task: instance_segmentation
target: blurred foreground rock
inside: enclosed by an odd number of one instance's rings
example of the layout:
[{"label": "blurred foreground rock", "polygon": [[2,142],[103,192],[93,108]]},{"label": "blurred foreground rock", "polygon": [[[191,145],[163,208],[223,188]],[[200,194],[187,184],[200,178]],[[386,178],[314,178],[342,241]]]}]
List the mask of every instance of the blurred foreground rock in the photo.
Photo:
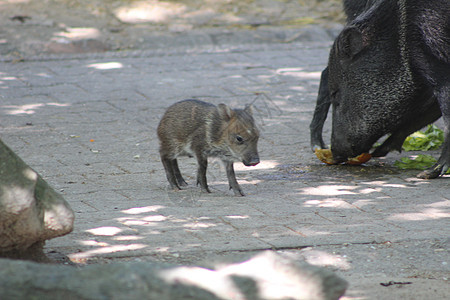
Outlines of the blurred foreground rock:
[{"label": "blurred foreground rock", "polygon": [[305,299],[324,300],[339,299],[344,293],[348,285],[347,282],[326,269],[300,263],[270,252],[263,252],[244,262],[226,265],[214,270],[192,266],[180,266],[152,263],[119,263],[103,265],[90,265],[79,269],[68,266],[39,264],[30,262],[0,259],[0,294],[3,299],[94,299],[156,299],[161,300],[184,299]]},{"label": "blurred foreground rock", "polygon": [[10,149],[0,140],[0,257],[19,258],[37,260],[45,259],[42,249],[46,240],[70,233],[73,228],[74,214],[70,207],[62,197],[57,193],[34,171],[28,166]]}]

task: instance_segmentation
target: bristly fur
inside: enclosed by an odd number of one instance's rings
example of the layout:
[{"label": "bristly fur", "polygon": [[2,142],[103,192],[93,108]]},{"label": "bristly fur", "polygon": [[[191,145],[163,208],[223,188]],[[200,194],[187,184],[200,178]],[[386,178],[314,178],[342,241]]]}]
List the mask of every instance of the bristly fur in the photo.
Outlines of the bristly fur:
[{"label": "bristly fur", "polygon": [[373,144],[384,135],[390,135],[388,139],[373,152],[373,156],[383,156],[393,150],[400,150],[404,139],[413,132],[443,116],[445,127],[445,140],[441,155],[436,165],[417,176],[421,178],[434,178],[444,173],[450,166],[450,0],[344,0],[344,8],[348,17],[348,23],[337,38],[330,52],[328,67],[323,71],[315,113],[311,125],[311,145],[313,149],[323,147],[322,130],[330,104],[333,109],[332,138],[331,142],[334,161],[342,161],[370,150]]},{"label": "bristly fur", "polygon": [[177,157],[182,156],[196,156],[198,164],[197,184],[200,184],[203,190],[209,192],[206,180],[207,157],[218,157],[225,163],[230,186],[237,195],[244,195],[235,178],[233,166],[233,161],[241,161],[248,166],[256,165],[259,161],[257,149],[257,144],[259,133],[255,125],[250,108],[240,109],[232,109],[224,104],[217,106],[198,100],[183,100],[169,107],[161,120],[157,130],[160,143],[160,155],[166,172],[167,178],[172,188],[177,189],[186,184],[179,171]]}]

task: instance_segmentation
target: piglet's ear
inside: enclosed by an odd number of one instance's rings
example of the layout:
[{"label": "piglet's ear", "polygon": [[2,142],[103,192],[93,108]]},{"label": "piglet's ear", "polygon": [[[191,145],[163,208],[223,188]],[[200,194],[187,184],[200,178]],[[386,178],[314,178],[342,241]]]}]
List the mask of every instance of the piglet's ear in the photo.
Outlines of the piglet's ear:
[{"label": "piglet's ear", "polygon": [[251,104],[247,104],[244,109],[245,112],[251,115],[253,115],[253,105]]},{"label": "piglet's ear", "polygon": [[231,119],[234,115],[235,113],[231,108],[226,105],[222,103],[218,105],[218,107],[219,113],[222,118],[227,121]]},{"label": "piglet's ear", "polygon": [[339,52],[348,58],[352,58],[358,54],[358,53],[364,49],[367,44],[365,41],[364,34],[359,28],[351,26],[344,29],[340,35],[338,39],[338,48]]}]

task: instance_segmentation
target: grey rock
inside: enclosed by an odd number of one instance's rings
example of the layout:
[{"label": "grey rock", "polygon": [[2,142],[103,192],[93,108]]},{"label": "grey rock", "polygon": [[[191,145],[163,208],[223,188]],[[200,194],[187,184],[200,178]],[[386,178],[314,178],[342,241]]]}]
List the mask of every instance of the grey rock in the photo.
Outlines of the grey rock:
[{"label": "grey rock", "polygon": [[244,291],[249,285],[249,281],[254,283],[258,292],[255,299],[311,299],[324,300],[339,299],[345,292],[348,286],[346,281],[327,269],[303,263],[297,261],[274,253],[275,252],[266,251],[242,263],[232,264],[219,269],[218,272],[234,278],[236,283]]},{"label": "grey rock", "polygon": [[180,266],[157,263],[121,263],[102,265],[91,265],[81,268],[57,265],[46,265],[29,262],[0,259],[0,293],[3,299],[63,299],[156,299],[161,300],[184,299],[302,299],[326,300],[339,299],[344,293],[347,287],[347,282],[326,269],[307,265],[302,265],[295,261],[270,252],[263,252],[244,262],[227,265],[215,270],[192,266]]},{"label": "grey rock", "polygon": [[70,207],[61,196],[57,193],[33,170],[28,166],[10,149],[0,140],[0,256],[13,256],[17,257],[30,255],[28,249],[35,249],[31,252],[42,250],[43,244],[46,240],[66,234],[72,231],[73,227],[74,215]]}]

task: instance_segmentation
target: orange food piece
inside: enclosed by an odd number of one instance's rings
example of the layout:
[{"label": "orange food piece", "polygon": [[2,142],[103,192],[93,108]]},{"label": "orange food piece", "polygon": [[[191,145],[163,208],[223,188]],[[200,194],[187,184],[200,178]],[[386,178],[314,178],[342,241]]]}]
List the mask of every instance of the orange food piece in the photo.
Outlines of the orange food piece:
[{"label": "orange food piece", "polygon": [[350,159],[345,163],[353,165],[359,165],[364,163],[370,160],[372,156],[371,155],[370,153],[363,153],[358,156]]},{"label": "orange food piece", "polygon": [[315,153],[318,158],[323,162],[327,164],[334,164],[334,162],[332,154],[331,149],[315,149]]},{"label": "orange food piece", "polygon": [[[331,149],[316,149],[315,152],[316,156],[323,162],[327,164],[335,164],[335,162],[332,155]],[[356,157],[348,159],[347,164],[355,165],[359,165],[364,163],[370,160],[372,156],[371,155],[370,153],[362,153],[362,154]]]}]

